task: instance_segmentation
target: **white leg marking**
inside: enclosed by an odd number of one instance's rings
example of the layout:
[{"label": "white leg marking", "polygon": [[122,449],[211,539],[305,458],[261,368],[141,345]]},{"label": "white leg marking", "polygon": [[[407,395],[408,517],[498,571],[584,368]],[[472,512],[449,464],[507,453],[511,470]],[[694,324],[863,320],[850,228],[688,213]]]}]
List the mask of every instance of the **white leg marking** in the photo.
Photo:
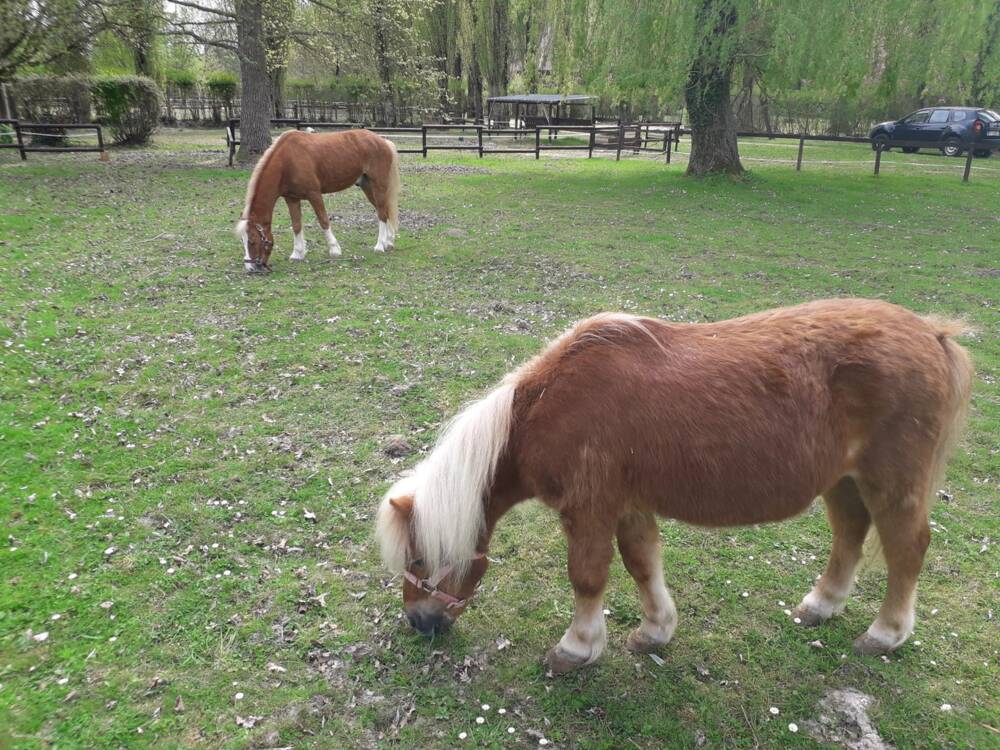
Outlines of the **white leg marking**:
[{"label": "white leg marking", "polygon": [[870,638],[884,645],[889,650],[895,649],[907,640],[913,631],[915,620],[915,614],[912,606],[904,619],[902,627],[896,628],[884,623],[880,617],[869,627],[866,634]]},{"label": "white leg marking", "polygon": [[397,235],[397,231],[393,228],[391,224],[386,223],[386,245],[389,250],[393,249]]},{"label": "white leg marking", "polygon": [[341,248],[330,227],[325,228],[325,235],[328,245],[330,257],[340,257],[342,253]]},{"label": "white leg marking", "polygon": [[251,260],[248,247],[248,238],[246,234],[241,237],[244,251],[245,270],[252,272],[256,270],[254,265]]},{"label": "white leg marking", "polygon": [[851,589],[850,585],[843,589],[835,592],[828,591],[829,585],[821,581],[805,596],[798,607],[813,612],[824,620],[842,612]]},{"label": "white leg marking", "polygon": [[645,587],[641,587],[639,593],[644,616],[640,625],[639,630],[653,642],[661,644],[668,643],[671,639],[677,624],[677,610],[674,602],[664,582],[662,569],[661,565],[655,565],[654,573]]},{"label": "white leg marking", "polygon": [[573,621],[559,642],[558,648],[574,658],[583,660],[586,665],[598,660],[606,645],[607,637],[605,620],[603,612],[603,600],[599,597],[589,601],[577,601]]},{"label": "white leg marking", "polygon": [[299,234],[293,234],[293,251],[290,257],[291,260],[300,260],[304,259],[307,251],[306,242],[304,236],[304,232],[300,230]]},{"label": "white leg marking", "polygon": [[386,243],[385,239],[386,233],[386,223],[380,221],[377,242],[374,248],[374,252],[385,252],[386,248]]}]

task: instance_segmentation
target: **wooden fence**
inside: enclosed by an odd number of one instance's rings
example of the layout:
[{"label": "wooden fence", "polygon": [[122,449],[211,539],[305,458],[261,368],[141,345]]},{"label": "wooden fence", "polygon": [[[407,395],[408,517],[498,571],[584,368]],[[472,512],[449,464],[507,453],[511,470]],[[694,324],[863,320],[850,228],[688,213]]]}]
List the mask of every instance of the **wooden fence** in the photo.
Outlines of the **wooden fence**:
[{"label": "wooden fence", "polygon": [[[595,151],[615,151],[617,161],[623,153],[655,152],[663,154],[667,164],[671,161],[671,144],[678,140],[681,130],[680,123],[652,123],[630,124],[619,123],[587,126],[539,125],[529,128],[494,128],[481,124],[425,124],[409,127],[367,127],[373,132],[383,135],[403,135],[411,138],[420,137],[419,148],[397,144],[398,153],[421,154],[425,159],[429,151],[476,151],[479,157],[495,154],[534,154],[537,160],[543,151],[588,151],[588,158],[592,158]],[[310,122],[287,118],[271,119],[272,126],[292,128],[299,130],[343,130],[364,127],[356,123]],[[230,167],[232,166],[239,143],[239,119],[230,119],[226,131]],[[559,133],[586,136],[587,144],[560,144],[558,140]],[[511,139],[515,147],[498,148],[488,141],[501,138]],[[451,143],[439,143],[432,141],[435,135],[451,136]],[[533,137],[533,147],[524,146],[521,142],[530,143]],[[465,141],[467,133],[471,133],[470,140]]]},{"label": "wooden fence", "polygon": [[[99,153],[102,161],[109,159],[104,145],[102,129],[99,124],[73,123],[32,123],[9,119],[0,119],[0,124],[11,127],[12,144],[0,143],[0,149],[18,149],[22,161],[26,161],[28,152],[43,153],[69,153],[90,152]],[[94,146],[68,145],[57,145],[43,146],[25,142],[25,137],[63,139],[66,135],[65,131],[91,131],[96,134],[97,142]],[[0,135],[5,134],[0,130]]]}]

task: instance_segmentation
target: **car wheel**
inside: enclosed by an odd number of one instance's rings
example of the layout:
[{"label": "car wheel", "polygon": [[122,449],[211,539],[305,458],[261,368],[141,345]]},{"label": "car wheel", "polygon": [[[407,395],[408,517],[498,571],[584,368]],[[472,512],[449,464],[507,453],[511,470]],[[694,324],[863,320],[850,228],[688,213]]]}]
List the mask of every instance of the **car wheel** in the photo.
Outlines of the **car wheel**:
[{"label": "car wheel", "polygon": [[883,152],[890,150],[888,135],[881,133],[872,137],[872,150],[878,150],[880,146]]},{"label": "car wheel", "polygon": [[944,155],[950,157],[957,157],[961,155],[963,149],[959,138],[952,137],[947,140],[941,150]]},{"label": "car wheel", "polygon": [[903,153],[910,154],[917,153],[919,149],[918,147],[902,147],[902,151]]}]

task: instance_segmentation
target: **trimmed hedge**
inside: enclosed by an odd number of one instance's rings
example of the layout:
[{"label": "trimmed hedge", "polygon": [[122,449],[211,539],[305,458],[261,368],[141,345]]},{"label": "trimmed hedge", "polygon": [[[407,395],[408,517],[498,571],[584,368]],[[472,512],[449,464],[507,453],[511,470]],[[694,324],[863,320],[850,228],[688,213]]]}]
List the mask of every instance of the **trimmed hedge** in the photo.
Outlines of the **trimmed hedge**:
[{"label": "trimmed hedge", "polygon": [[122,145],[145,145],[158,124],[162,102],[162,95],[156,83],[151,78],[140,76],[111,76],[94,78],[91,87],[99,122],[108,126],[111,131],[114,143]]},{"label": "trimmed hedge", "polygon": [[148,142],[159,121],[162,94],[153,79],[140,76],[31,75],[18,78],[14,81],[13,94],[19,118],[26,121],[85,123],[95,120],[109,129],[114,143],[125,145],[141,145]]}]

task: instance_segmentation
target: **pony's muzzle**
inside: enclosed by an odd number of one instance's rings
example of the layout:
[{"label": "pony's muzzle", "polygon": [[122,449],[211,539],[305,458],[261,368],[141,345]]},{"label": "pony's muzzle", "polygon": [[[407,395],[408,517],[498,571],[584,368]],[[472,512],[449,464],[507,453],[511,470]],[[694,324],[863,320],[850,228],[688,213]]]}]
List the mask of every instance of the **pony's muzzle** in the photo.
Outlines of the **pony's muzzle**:
[{"label": "pony's muzzle", "polygon": [[407,612],[407,618],[412,628],[422,635],[429,636],[446,633],[451,627],[453,620],[448,615],[443,612],[429,612],[421,610],[415,610],[412,612]]}]

